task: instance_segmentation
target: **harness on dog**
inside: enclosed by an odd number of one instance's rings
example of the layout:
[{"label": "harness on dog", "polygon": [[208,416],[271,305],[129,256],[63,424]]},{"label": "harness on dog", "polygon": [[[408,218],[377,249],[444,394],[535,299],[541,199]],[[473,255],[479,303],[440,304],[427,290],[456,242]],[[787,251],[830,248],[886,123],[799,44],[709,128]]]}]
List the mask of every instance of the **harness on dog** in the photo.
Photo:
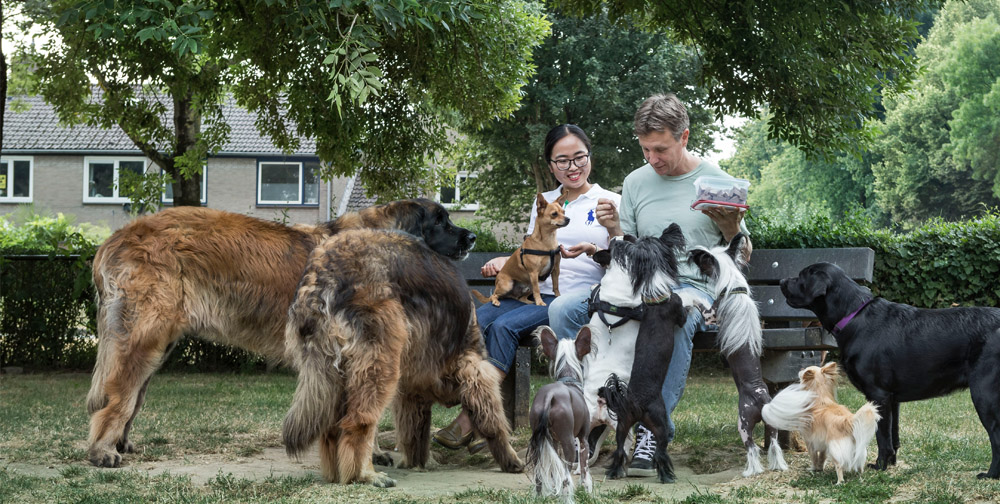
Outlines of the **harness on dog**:
[{"label": "harness on dog", "polygon": [[[591,295],[588,301],[588,317],[597,313],[601,321],[611,329],[617,328],[631,320],[641,321],[644,315],[645,309],[645,305],[642,304],[635,307],[619,307],[600,300],[599,296],[600,284],[592,290]],[[611,323],[605,318],[605,313],[621,317],[617,322]]]},{"label": "harness on dog", "polygon": [[858,313],[870,303],[875,299],[872,298],[865,301],[855,310],[851,313],[840,320],[835,326],[831,332],[835,335],[839,334],[853,319]]},{"label": "harness on dog", "polygon": [[[527,269],[523,259],[524,254],[544,256],[548,256],[550,261],[553,262],[556,255],[560,253],[561,248],[557,248],[552,250],[526,249],[522,248],[519,258],[523,268]],[[545,281],[551,271],[551,267],[548,273],[539,276],[539,281]]]}]

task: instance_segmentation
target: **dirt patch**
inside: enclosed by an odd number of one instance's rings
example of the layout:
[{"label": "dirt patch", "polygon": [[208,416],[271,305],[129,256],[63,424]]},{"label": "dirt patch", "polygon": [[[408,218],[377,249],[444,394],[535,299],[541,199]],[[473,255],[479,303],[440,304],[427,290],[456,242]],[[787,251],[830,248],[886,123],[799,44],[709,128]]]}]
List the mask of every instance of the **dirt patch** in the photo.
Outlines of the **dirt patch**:
[{"label": "dirt patch", "polygon": [[[152,476],[165,473],[175,476],[188,476],[196,485],[202,485],[220,475],[253,480],[284,476],[299,477],[311,476],[320,479],[318,454],[313,450],[299,461],[289,459],[282,448],[267,448],[262,453],[249,457],[234,457],[230,455],[192,455],[181,458],[152,462],[131,462],[127,455],[124,468],[102,470],[111,471],[142,471]],[[391,476],[398,484],[388,492],[423,498],[437,498],[473,489],[486,488],[518,490],[531,490],[531,483],[527,474],[505,474],[492,464],[469,465],[457,463],[434,463],[425,471],[405,470],[392,467],[376,467]],[[603,474],[607,457],[602,455],[595,473],[595,490],[619,488],[631,484],[640,484],[649,488],[652,493],[667,499],[680,499],[697,492],[709,492],[712,486],[727,482],[739,477],[740,470],[736,468],[712,474],[696,474],[689,468],[675,462],[677,483],[668,485],[659,484],[655,477],[627,478],[620,480],[605,480]],[[84,462],[70,464],[46,466],[12,463],[5,466],[22,474],[56,478],[69,466],[91,467]],[[397,461],[400,454],[390,452]],[[442,455],[432,452],[432,458]],[[523,449],[519,455],[524,456]]]}]

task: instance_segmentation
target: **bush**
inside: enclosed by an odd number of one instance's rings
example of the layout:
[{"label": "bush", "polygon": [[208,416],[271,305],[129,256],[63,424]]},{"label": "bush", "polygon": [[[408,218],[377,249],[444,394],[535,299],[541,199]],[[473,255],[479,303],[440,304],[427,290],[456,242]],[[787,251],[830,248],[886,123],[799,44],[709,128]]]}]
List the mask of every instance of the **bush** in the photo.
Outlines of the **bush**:
[{"label": "bush", "polygon": [[905,234],[876,228],[870,219],[861,212],[847,213],[843,219],[837,221],[821,216],[814,216],[797,223],[784,224],[760,216],[749,218],[748,225],[756,248],[796,248],[869,247],[875,251],[872,292],[893,301],[929,308],[937,308],[959,305],[997,306],[1000,296],[1000,277],[996,274],[1000,266],[1000,213],[993,209],[981,217],[961,222],[930,221]]},{"label": "bush", "polygon": [[465,228],[476,234],[476,244],[474,250],[476,252],[512,252],[520,246],[520,243],[513,243],[502,241],[498,239],[490,226],[492,222],[484,219],[460,219],[455,222],[457,226]]},{"label": "bush", "polygon": [[[98,246],[111,234],[109,229],[86,224],[74,225],[72,218],[59,213],[56,217],[36,214],[31,207],[25,207],[9,218],[0,215],[0,367],[15,366],[44,370],[61,369],[90,370],[96,359],[96,296],[92,281],[91,261]],[[178,343],[164,364],[164,368],[209,371],[257,371],[265,369],[267,364],[264,359],[248,352],[188,337]]]},{"label": "bush", "polygon": [[96,308],[90,274],[89,260],[101,239],[110,233],[94,226],[74,226],[72,219],[60,214],[55,217],[34,214],[30,208],[18,211],[11,219],[0,217],[0,366],[14,365],[43,368],[57,367],[79,369],[90,368],[96,355],[96,346],[94,341]]}]

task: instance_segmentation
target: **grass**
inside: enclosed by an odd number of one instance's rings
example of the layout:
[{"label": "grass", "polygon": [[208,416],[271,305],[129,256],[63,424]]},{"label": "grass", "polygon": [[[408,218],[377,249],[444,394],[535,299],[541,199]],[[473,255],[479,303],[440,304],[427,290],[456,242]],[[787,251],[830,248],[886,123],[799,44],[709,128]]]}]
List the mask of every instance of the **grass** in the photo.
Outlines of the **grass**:
[{"label": "grass", "polygon": [[[313,476],[246,479],[221,473],[206,483],[194,483],[189,477],[166,474],[152,476],[140,470],[110,471],[93,469],[84,463],[88,420],[84,406],[90,376],[81,374],[0,376],[0,502],[273,502],[536,503],[527,480],[520,490],[479,488],[432,498],[412,497],[398,492],[390,493],[361,485],[330,485]],[[806,453],[785,453],[792,470],[784,473],[773,472],[702,488],[680,502],[695,504],[777,502],[836,503],[897,502],[946,503],[1000,501],[1000,482],[976,480],[975,475],[987,468],[990,458],[988,439],[965,392],[902,406],[900,464],[887,472],[866,471],[862,474],[847,474],[845,484],[835,487],[836,474],[831,470],[815,474],[809,471]],[[191,374],[163,373],[152,380],[145,408],[136,419],[132,437],[140,452],[126,456],[130,465],[208,455],[225,461],[250,458],[267,448],[280,447],[280,426],[295,387],[295,377],[288,374]],[[743,467],[745,459],[736,430],[736,393],[730,376],[712,366],[696,367],[676,416],[677,439],[669,450],[677,463],[702,474]],[[631,485],[601,488],[591,496],[578,491],[577,501],[585,504],[669,502],[645,485]],[[443,465],[491,467],[492,457],[433,448]],[[847,384],[839,390],[840,400],[853,411],[863,403],[862,396]],[[444,427],[458,414],[458,408],[434,407],[433,426]],[[514,448],[524,448],[530,433],[524,428],[515,433]],[[23,469],[27,466],[49,468],[43,476]],[[384,432],[393,428],[388,414],[379,424]],[[548,380],[536,376],[532,384],[534,391]],[[383,445],[392,445],[391,433],[380,438]],[[754,437],[760,442],[764,431],[759,425]],[[871,445],[869,459],[874,459],[875,443]]]}]

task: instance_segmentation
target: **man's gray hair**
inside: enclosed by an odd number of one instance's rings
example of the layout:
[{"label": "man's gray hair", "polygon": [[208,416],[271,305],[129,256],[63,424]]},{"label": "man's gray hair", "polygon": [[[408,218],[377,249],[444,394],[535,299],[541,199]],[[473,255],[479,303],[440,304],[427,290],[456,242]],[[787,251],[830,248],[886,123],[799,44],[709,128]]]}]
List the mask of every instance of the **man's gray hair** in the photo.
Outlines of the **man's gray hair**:
[{"label": "man's gray hair", "polygon": [[634,133],[641,137],[656,132],[670,132],[675,140],[679,141],[684,131],[689,128],[690,124],[686,108],[673,93],[655,95],[648,98],[639,106],[634,118]]}]

